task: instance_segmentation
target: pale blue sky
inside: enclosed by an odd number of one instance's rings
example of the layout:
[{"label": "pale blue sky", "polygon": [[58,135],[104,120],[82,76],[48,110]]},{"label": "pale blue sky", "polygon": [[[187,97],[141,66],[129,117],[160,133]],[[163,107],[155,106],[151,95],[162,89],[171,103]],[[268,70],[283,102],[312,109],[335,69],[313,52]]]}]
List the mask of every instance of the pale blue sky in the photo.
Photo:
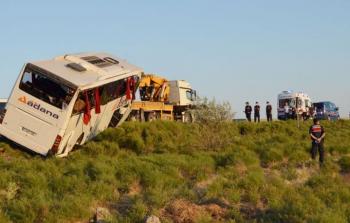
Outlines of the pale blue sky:
[{"label": "pale blue sky", "polygon": [[51,58],[61,54],[91,51],[106,51],[126,59],[130,62],[143,68],[148,73],[156,73],[166,76],[170,79],[187,79],[201,95],[231,102],[233,109],[241,116],[245,101],[255,102],[257,100],[263,103],[267,100],[272,101],[275,109],[277,94],[283,90],[300,90],[309,93],[313,100],[332,100],[340,107],[343,116],[347,116],[350,109],[350,20],[350,1],[346,0],[263,0],[240,1],[188,0],[170,1],[166,0],[128,1],[97,0],[55,1],[36,1],[0,0],[0,59],[0,97],[7,97],[22,66],[27,61]]}]

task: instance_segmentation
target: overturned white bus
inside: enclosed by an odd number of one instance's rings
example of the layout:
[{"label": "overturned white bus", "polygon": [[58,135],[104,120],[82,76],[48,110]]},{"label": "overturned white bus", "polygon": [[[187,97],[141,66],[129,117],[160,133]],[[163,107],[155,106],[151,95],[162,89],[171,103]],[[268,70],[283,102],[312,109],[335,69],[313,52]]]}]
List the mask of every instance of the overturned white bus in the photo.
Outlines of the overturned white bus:
[{"label": "overturned white bus", "polygon": [[60,56],[51,60],[27,63],[21,72],[8,100],[5,109],[0,112],[0,134],[13,141],[35,152],[45,156],[50,154],[58,156],[66,156],[76,144],[83,144],[110,126],[115,127],[127,118],[130,111],[131,101],[134,97],[138,82],[143,71],[139,68],[128,63],[124,60],[104,53],[86,53],[80,54]]}]

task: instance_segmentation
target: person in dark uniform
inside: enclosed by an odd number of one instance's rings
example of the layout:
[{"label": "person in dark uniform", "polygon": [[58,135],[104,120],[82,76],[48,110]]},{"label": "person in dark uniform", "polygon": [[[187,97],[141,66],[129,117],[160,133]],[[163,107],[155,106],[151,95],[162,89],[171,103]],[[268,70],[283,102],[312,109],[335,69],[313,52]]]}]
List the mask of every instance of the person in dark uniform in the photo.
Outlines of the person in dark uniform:
[{"label": "person in dark uniform", "polygon": [[245,111],[246,117],[249,122],[251,122],[251,118],[252,108],[249,104],[249,102],[246,102]]},{"label": "person in dark uniform", "polygon": [[309,114],[310,118],[314,118],[315,114],[315,111],[314,106],[311,106],[309,109]]},{"label": "person in dark uniform", "polygon": [[260,106],[258,102],[256,102],[256,105],[254,107],[254,122],[260,122]]},{"label": "person in dark uniform", "polygon": [[266,114],[267,120],[268,122],[272,122],[272,106],[267,100],[266,105]]},{"label": "person in dark uniform", "polygon": [[317,151],[319,154],[319,161],[321,165],[323,164],[324,160],[324,144],[325,132],[323,127],[320,123],[318,119],[313,119],[314,125],[311,126],[309,132],[311,137],[312,143],[311,155],[312,159],[315,159],[317,155]]},{"label": "person in dark uniform", "polygon": [[296,108],[292,107],[291,111],[292,110],[291,114],[292,112],[291,117],[292,119],[297,120],[297,117]]}]

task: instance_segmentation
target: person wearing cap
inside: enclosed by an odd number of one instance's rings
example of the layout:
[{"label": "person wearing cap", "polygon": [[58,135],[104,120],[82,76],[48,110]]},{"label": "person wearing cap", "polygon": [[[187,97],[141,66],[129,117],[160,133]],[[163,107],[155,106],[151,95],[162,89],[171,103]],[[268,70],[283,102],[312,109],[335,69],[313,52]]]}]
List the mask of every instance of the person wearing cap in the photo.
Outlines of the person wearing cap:
[{"label": "person wearing cap", "polygon": [[250,122],[251,122],[251,118],[252,108],[249,104],[249,102],[246,102],[245,111],[244,111],[246,115],[247,120]]},{"label": "person wearing cap", "polygon": [[268,100],[266,103],[266,114],[267,120],[268,122],[272,122],[272,106],[269,102]]},{"label": "person wearing cap", "polygon": [[314,123],[310,128],[309,132],[312,142],[311,155],[312,159],[315,159],[317,155],[317,151],[319,154],[319,161],[321,165],[323,164],[324,160],[324,144],[325,132],[323,126],[321,125],[320,124],[319,120],[315,118],[313,121]]},{"label": "person wearing cap", "polygon": [[254,107],[254,122],[260,122],[260,106],[258,102],[256,102],[256,105]]}]

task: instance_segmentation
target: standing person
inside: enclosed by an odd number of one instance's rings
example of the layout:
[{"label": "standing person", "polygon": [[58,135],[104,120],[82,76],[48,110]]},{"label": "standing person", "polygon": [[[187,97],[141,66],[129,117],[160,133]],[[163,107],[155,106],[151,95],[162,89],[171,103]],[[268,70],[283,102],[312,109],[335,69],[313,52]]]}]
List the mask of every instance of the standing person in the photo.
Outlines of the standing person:
[{"label": "standing person", "polygon": [[324,161],[324,144],[325,132],[323,126],[321,125],[320,124],[319,120],[315,118],[313,121],[314,123],[315,124],[310,127],[309,133],[311,137],[312,143],[311,155],[312,159],[315,159],[318,151],[319,154],[319,159],[320,165],[322,165]]},{"label": "standing person", "polygon": [[251,122],[251,118],[252,108],[249,104],[249,102],[246,102],[245,111],[246,117],[249,122]]},{"label": "standing person", "polygon": [[258,102],[256,102],[256,105],[254,107],[254,122],[260,122],[260,106]]},{"label": "standing person", "polygon": [[289,119],[289,115],[290,109],[288,102],[286,102],[284,107],[285,117],[286,120]]},{"label": "standing person", "polygon": [[272,106],[269,102],[268,100],[266,103],[266,114],[267,120],[268,122],[272,122]]},{"label": "standing person", "polygon": [[291,110],[292,111],[291,118],[295,120],[297,120],[298,119],[298,115],[296,109],[297,108],[292,107]]},{"label": "standing person", "polygon": [[315,111],[313,104],[309,109],[309,115],[311,119],[313,119],[315,114],[314,115]]}]

